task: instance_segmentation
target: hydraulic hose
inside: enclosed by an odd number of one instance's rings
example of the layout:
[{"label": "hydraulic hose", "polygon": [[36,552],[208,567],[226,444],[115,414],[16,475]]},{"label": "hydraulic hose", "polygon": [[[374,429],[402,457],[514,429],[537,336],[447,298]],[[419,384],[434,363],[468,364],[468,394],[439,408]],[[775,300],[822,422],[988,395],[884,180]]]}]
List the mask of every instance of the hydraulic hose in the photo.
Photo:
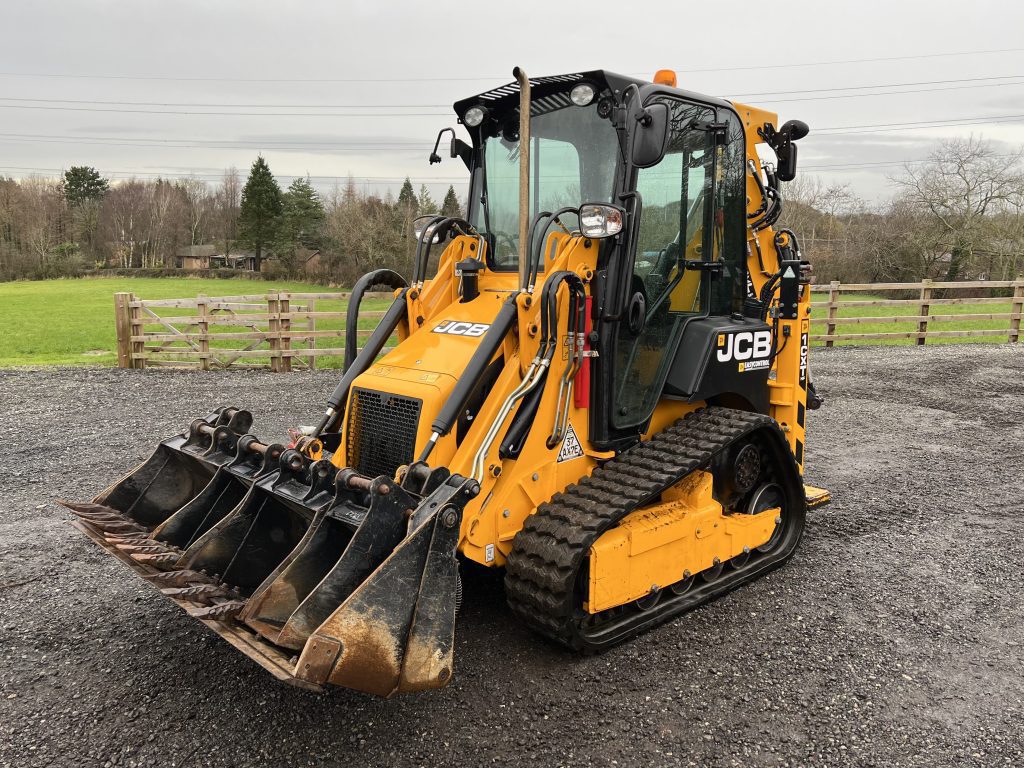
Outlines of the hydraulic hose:
[{"label": "hydraulic hose", "polygon": [[334,425],[343,409],[342,405],[354,380],[369,368],[383,349],[385,345],[407,313],[406,297],[409,289],[405,287],[392,303],[364,346],[344,373],[328,400],[328,406],[321,421],[313,432],[313,437],[318,437]]},{"label": "hydraulic hose", "polygon": [[536,254],[531,250],[531,268],[528,283],[528,288],[535,287],[543,260],[544,248],[548,233],[552,225],[556,223],[567,231],[560,221],[560,217],[567,213],[579,213],[579,207],[567,206],[552,213],[544,212],[538,214],[531,229],[530,239],[532,247],[534,236],[533,228],[539,225],[544,216],[548,218],[547,222],[540,231],[540,237],[536,247]]},{"label": "hydraulic hose", "polygon": [[358,317],[362,298],[369,288],[378,285],[385,285],[391,289],[408,288],[408,283],[401,275],[391,269],[378,269],[363,276],[357,281],[352,290],[349,300],[346,317],[345,353],[343,371],[348,371],[355,359],[358,346]]}]

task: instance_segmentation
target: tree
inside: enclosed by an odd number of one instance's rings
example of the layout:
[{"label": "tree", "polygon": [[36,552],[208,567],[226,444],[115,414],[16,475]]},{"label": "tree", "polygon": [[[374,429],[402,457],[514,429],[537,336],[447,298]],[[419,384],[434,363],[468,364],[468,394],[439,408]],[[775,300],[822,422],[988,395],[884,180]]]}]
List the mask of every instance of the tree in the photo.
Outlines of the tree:
[{"label": "tree", "polygon": [[277,237],[283,211],[282,194],[280,188],[263,157],[259,155],[252,166],[241,196],[239,223],[239,239],[247,246],[255,251],[255,270],[260,271],[265,248],[274,242]]},{"label": "tree", "polygon": [[109,181],[101,176],[95,168],[87,166],[73,166],[63,174],[62,185],[63,196],[71,215],[72,236],[77,248],[95,262],[99,248],[97,241],[100,209],[103,200],[109,189]]},{"label": "tree", "polygon": [[22,242],[35,261],[35,276],[40,277],[57,276],[51,273],[51,258],[58,253],[58,247],[66,241],[65,230],[67,222],[66,211],[66,203],[60,184],[50,179],[34,176],[22,180],[21,184],[23,220],[22,227]]},{"label": "tree", "polygon": [[214,195],[214,206],[213,239],[222,241],[225,255],[230,255],[234,244],[238,237],[239,216],[242,186],[239,173],[236,168],[230,167],[224,174],[220,185]]},{"label": "tree", "polygon": [[905,166],[903,176],[892,180],[902,189],[907,200],[923,209],[946,235],[947,265],[944,280],[955,281],[966,271],[977,266],[976,258],[992,251],[992,231],[989,226],[993,216],[1006,210],[1024,186],[1024,173],[1021,169],[1022,149],[1008,156],[997,152],[989,142],[972,137],[968,139],[958,138],[942,142],[925,163]]},{"label": "tree", "polygon": [[297,266],[296,259],[299,247],[314,248],[319,247],[325,218],[324,206],[319,196],[312,186],[308,178],[296,178],[284,194],[282,219],[278,237],[280,254],[287,262],[285,266],[292,273]]},{"label": "tree", "polygon": [[398,207],[402,209],[403,213],[415,215],[418,209],[418,202],[410,178],[406,177],[399,193],[398,200]]},{"label": "tree", "polygon": [[206,183],[201,180],[193,178],[187,178],[178,182],[178,188],[183,198],[188,217],[189,235],[190,245],[199,245],[206,241],[208,223],[213,207],[213,202]]},{"label": "tree", "polygon": [[88,201],[99,201],[109,189],[109,181],[101,176],[95,168],[87,166],[73,166],[65,172],[63,185],[65,199],[68,205],[73,208],[79,206]]},{"label": "tree", "polygon": [[461,204],[455,191],[453,185],[450,185],[442,204],[440,211],[442,215],[450,217],[463,215]]},{"label": "tree", "polygon": [[438,214],[438,208],[425,184],[421,184],[420,190],[417,200],[417,204],[419,214]]}]

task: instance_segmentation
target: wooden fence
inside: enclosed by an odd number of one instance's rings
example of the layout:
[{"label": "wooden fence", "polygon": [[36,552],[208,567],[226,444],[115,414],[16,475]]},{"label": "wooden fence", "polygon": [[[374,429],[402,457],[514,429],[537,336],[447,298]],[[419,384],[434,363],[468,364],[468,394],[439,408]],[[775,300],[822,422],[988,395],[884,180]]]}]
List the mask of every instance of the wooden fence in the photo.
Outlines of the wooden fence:
[{"label": "wooden fence", "polygon": [[[284,372],[299,368],[316,369],[318,357],[343,357],[348,292],[322,293],[273,292],[265,294],[216,297],[199,296],[191,299],[144,300],[131,293],[115,293],[115,308],[118,366],[124,368],[145,368],[153,366],[191,367],[206,370],[228,368],[268,368],[273,371]],[[368,325],[358,331],[358,341],[363,342],[384,311],[364,310],[359,315]],[[389,299],[390,293],[366,293],[364,299]]]},{"label": "wooden fence", "polygon": [[[824,333],[811,333],[811,340],[821,342],[830,347],[836,342],[846,342],[894,340],[915,340],[917,345],[924,345],[929,338],[969,338],[1004,337],[1010,342],[1017,342],[1020,337],[1021,318],[1024,313],[1024,278],[1013,281],[981,281],[941,282],[926,280],[916,283],[842,284],[838,282],[811,286],[812,294],[827,294],[827,301],[812,301],[812,329],[824,327]],[[860,325],[903,324],[905,329],[891,331],[837,332],[837,326]],[[983,308],[989,305],[1000,305],[995,312],[935,312],[935,307],[960,305]],[[901,297],[913,294],[914,298],[876,298],[844,300],[842,295],[851,293],[888,294],[896,291]],[[950,329],[948,323],[969,324],[986,327]],[[878,314],[886,308],[896,308],[896,314]],[[974,294],[984,292],[988,296],[964,296],[968,292]],[[1013,295],[992,296],[993,291]],[[911,310],[910,314],[903,314],[903,308]]]},{"label": "wooden fence", "polygon": [[[283,372],[299,368],[316,369],[319,357],[344,357],[345,316],[349,292],[317,293],[272,292],[267,294],[185,299],[143,300],[130,293],[115,293],[118,366],[126,369],[155,366],[193,367],[205,370],[233,367],[262,368]],[[826,301],[812,301],[812,341],[832,346],[837,342],[912,340],[924,345],[928,338],[975,338],[1002,337],[1017,343],[1024,309],[1024,278],[1013,281],[936,282],[811,285],[812,294],[827,294]],[[359,313],[366,326],[357,332],[361,343],[384,312],[373,309]],[[994,312],[935,312],[935,308],[949,305],[996,306]],[[839,332],[837,326],[892,326],[904,326],[893,331]],[[905,298],[843,299],[844,294],[895,294]],[[987,327],[949,329],[948,323],[970,324]],[[964,296],[964,292],[987,293],[994,291],[1012,295]],[[367,293],[366,299],[389,299],[390,293]],[[893,308],[894,314],[881,314]]]}]

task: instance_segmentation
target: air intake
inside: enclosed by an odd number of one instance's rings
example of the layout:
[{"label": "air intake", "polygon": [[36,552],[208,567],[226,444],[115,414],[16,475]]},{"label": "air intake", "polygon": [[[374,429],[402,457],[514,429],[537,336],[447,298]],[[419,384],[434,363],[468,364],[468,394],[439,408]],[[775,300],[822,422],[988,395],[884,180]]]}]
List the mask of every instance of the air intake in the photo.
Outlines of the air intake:
[{"label": "air intake", "polygon": [[384,475],[392,478],[399,466],[410,464],[414,458],[416,438],[422,400],[361,388],[353,388],[350,401],[346,437],[347,463],[364,475],[371,477]]}]

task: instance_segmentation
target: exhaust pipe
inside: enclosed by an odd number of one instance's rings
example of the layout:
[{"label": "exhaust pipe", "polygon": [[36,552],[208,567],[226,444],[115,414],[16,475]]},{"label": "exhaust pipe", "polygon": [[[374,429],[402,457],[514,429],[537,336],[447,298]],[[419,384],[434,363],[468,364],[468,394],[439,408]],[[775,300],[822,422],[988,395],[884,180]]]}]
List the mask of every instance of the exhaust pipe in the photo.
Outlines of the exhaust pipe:
[{"label": "exhaust pipe", "polygon": [[520,163],[519,172],[519,282],[520,292],[526,291],[527,287],[530,260],[528,256],[531,250],[529,241],[530,203],[530,111],[531,89],[530,81],[522,68],[516,66],[512,72],[520,87],[520,118],[519,137]]}]

